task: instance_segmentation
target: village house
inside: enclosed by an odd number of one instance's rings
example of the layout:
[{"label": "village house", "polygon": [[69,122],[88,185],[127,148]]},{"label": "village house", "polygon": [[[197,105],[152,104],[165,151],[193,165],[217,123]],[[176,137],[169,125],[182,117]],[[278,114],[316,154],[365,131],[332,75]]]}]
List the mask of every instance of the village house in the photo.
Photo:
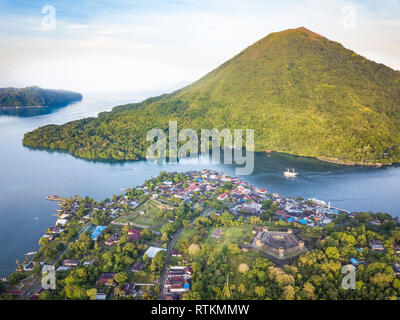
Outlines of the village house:
[{"label": "village house", "polygon": [[69,219],[61,219],[59,218],[56,222],[56,226],[61,226],[59,225],[64,226],[67,224],[68,220]]},{"label": "village house", "polygon": [[99,283],[103,284],[107,286],[113,286],[116,284],[114,278],[116,274],[117,273],[107,272],[106,273],[102,273],[99,278],[98,277],[97,283]]},{"label": "village house", "polygon": [[96,295],[96,300],[105,300],[107,299],[107,295],[102,291],[98,291]]},{"label": "village house", "polygon": [[167,275],[167,279],[164,286],[165,294],[180,294],[190,290],[191,284],[191,279],[192,271],[190,267],[186,266],[171,266],[168,271]]},{"label": "village house", "polygon": [[58,234],[63,232],[64,230],[64,229],[57,226],[56,226],[52,228],[51,231],[52,234]]},{"label": "village house", "polygon": [[54,240],[55,236],[50,234],[45,234],[44,233],[43,238],[49,239],[47,240],[50,241]]},{"label": "village house", "polygon": [[134,296],[138,293],[137,292],[135,283],[125,283],[122,288],[123,293],[124,291],[124,296],[127,297],[131,295]]},{"label": "village house", "polygon": [[110,246],[118,244],[119,240],[120,242],[121,235],[117,234],[114,234],[108,238],[105,242],[106,245]]},{"label": "village house", "polygon": [[57,272],[62,271],[66,271],[70,269],[70,267],[68,266],[59,266],[56,270]]},{"label": "village house", "polygon": [[174,248],[171,252],[171,256],[176,257],[182,257],[182,254],[176,250]]},{"label": "village house", "polygon": [[34,265],[37,263],[34,261],[32,261],[28,263],[23,266],[23,270],[27,272],[30,271],[32,271],[34,269]]},{"label": "village house", "polygon": [[130,241],[133,242],[139,240],[141,236],[141,231],[136,229],[132,229],[128,231],[128,236]]},{"label": "village house", "polygon": [[400,275],[400,264],[396,264],[393,266],[393,270],[396,275]]},{"label": "village house", "polygon": [[94,264],[95,263],[95,259],[91,259],[93,260],[87,260],[83,262],[84,267],[85,266],[89,266]]},{"label": "village house", "polygon": [[223,230],[219,228],[216,228],[212,234],[211,237],[217,239],[219,239],[223,233]]},{"label": "village house", "polygon": [[218,200],[223,201],[227,199],[228,195],[228,193],[223,193],[218,196]]},{"label": "village house", "polygon": [[375,251],[381,252],[385,251],[385,249],[381,241],[379,240],[375,240],[371,242],[370,243],[370,244],[374,252]]},{"label": "village house", "polygon": [[79,265],[80,264],[80,260],[74,259],[66,259],[64,260],[63,261],[63,266],[71,267],[75,267]]},{"label": "village house", "polygon": [[134,272],[138,272],[144,269],[145,265],[145,263],[143,262],[138,262],[134,263],[131,267],[131,272],[136,273]]}]

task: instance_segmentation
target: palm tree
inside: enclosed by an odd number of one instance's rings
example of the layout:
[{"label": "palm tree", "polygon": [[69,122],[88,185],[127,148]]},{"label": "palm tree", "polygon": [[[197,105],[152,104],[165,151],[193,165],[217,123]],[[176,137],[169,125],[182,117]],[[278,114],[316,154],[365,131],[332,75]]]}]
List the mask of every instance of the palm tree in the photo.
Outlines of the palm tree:
[{"label": "palm tree", "polygon": [[231,299],[232,295],[229,283],[229,272],[227,275],[227,279],[225,285],[221,294],[221,298],[227,299]]}]

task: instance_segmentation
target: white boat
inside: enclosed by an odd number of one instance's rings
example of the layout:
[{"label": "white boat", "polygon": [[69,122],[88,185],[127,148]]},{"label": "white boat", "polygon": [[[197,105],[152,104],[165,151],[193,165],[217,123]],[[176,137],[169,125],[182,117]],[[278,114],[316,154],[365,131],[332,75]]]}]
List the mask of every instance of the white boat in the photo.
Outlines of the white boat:
[{"label": "white boat", "polygon": [[294,169],[288,169],[284,172],[284,176],[287,177],[296,177],[298,173],[296,173]]}]

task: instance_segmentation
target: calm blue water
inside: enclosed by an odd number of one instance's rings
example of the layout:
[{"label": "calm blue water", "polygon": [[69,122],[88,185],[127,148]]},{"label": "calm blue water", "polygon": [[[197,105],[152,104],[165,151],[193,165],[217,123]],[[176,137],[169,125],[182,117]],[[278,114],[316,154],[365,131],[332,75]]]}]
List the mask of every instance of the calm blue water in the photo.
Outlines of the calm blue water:
[{"label": "calm blue water", "polygon": [[[115,105],[142,100],[146,96],[142,94],[127,94],[116,98],[110,95],[84,95],[83,101],[43,114],[33,115],[29,113],[9,115],[0,114],[0,254],[0,276],[6,276],[16,268],[15,259],[22,260],[24,253],[37,249],[39,239],[45,230],[56,221],[54,214],[57,206],[56,202],[45,201],[45,197],[50,194],[65,196],[78,195],[87,195],[99,200],[121,193],[124,188],[135,186],[163,171],[183,171],[206,168],[219,170],[231,175],[235,175],[235,165],[207,165],[196,163],[173,165],[159,165],[149,164],[145,161],[131,162],[94,162],[75,158],[65,153],[55,153],[31,150],[22,146],[21,141],[24,133],[40,126],[52,123],[58,124],[88,116],[96,116],[98,112],[109,110]],[[272,154],[269,158],[264,154],[256,154],[254,174],[245,178],[250,182],[266,188],[270,191],[292,196],[314,197],[331,202],[335,206],[350,210],[369,210],[386,212],[399,216],[400,168],[367,168],[342,166],[324,163],[317,160],[277,154]],[[281,173],[289,167],[295,168],[300,176],[294,180],[286,180]]]}]

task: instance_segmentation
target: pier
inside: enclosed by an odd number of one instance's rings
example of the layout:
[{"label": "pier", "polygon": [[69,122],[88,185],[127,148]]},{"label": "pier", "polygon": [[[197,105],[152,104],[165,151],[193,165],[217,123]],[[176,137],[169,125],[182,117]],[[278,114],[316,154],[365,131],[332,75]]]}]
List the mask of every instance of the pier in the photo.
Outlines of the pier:
[{"label": "pier", "polygon": [[65,198],[54,195],[50,195],[46,197],[46,200],[54,201],[65,202],[66,199]]}]

